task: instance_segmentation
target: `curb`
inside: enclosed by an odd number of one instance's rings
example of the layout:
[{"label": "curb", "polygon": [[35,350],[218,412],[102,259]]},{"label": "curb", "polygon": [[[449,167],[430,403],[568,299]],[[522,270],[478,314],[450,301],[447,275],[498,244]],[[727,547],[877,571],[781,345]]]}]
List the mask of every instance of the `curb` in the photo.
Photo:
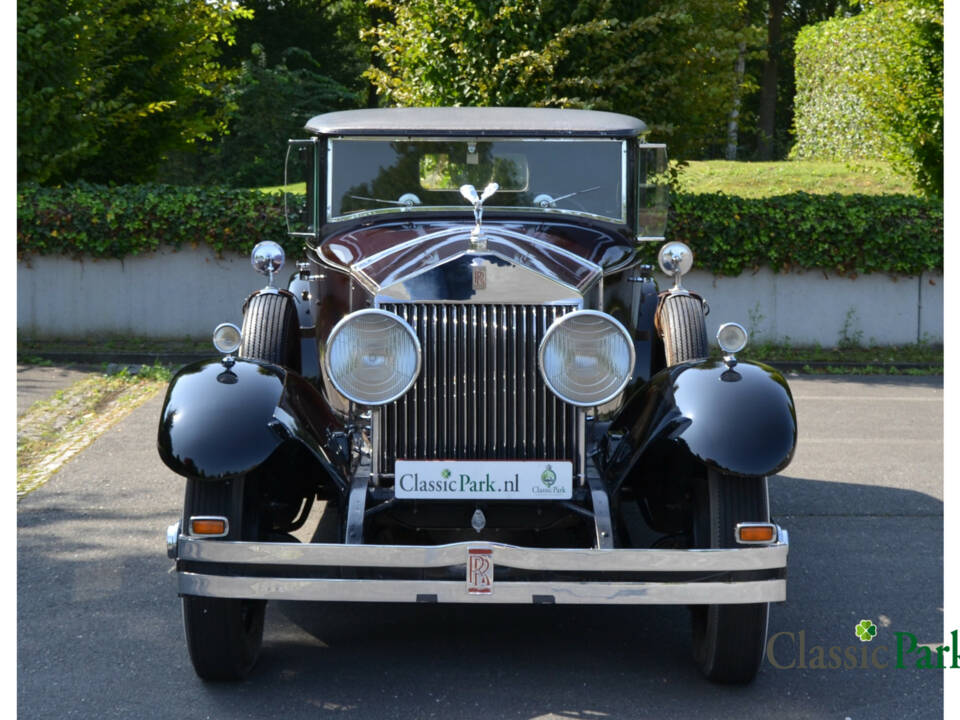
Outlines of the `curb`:
[{"label": "curb", "polygon": [[198,360],[213,359],[218,357],[215,351],[209,353],[189,352],[182,353],[154,352],[83,352],[61,351],[38,351],[29,353],[18,353],[18,363],[25,357],[40,358],[51,361],[56,364],[65,364],[100,365],[104,363],[110,363],[122,365],[152,365],[156,363],[167,365],[184,365]]}]

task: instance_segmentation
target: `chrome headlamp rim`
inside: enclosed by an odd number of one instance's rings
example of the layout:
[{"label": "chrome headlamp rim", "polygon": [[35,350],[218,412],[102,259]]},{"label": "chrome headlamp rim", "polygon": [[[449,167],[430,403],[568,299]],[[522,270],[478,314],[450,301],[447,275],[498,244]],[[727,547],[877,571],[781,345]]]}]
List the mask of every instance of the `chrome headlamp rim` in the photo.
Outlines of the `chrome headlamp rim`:
[{"label": "chrome headlamp rim", "polygon": [[[741,352],[746,346],[749,340],[749,335],[746,330],[741,324],[734,322],[726,322],[719,326],[716,334],[716,338],[719,348],[725,353],[731,355]],[[726,328],[734,327],[740,330],[743,336],[742,342],[738,345],[734,346],[725,347],[721,340],[721,335]]]},{"label": "chrome headlamp rim", "polygon": [[[341,395],[352,402],[365,406],[376,407],[388,404],[396,400],[406,394],[419,378],[422,367],[422,346],[413,328],[402,318],[394,313],[377,308],[365,308],[348,314],[336,323],[327,338],[323,361],[325,371],[332,384]],[[416,364],[410,380],[401,390],[387,399],[375,402],[357,397],[346,391],[337,380],[331,369],[329,348],[333,345],[334,340],[343,327],[357,317],[371,314],[384,316],[400,325],[407,333],[413,342],[416,353]]]},{"label": "chrome headlamp rim", "polygon": [[[233,323],[225,322],[217,325],[212,334],[212,343],[217,351],[229,355],[237,351],[242,343],[242,334],[240,328]],[[218,335],[221,330],[229,327],[235,331],[237,336],[237,340],[235,344],[221,346],[218,342]]]},{"label": "chrome headlamp rim", "polygon": [[[597,407],[611,401],[621,394],[632,377],[636,362],[636,354],[633,340],[624,326],[616,318],[602,311],[587,309],[580,309],[563,315],[554,320],[544,335],[537,353],[539,373],[550,391],[557,397],[568,404],[583,408]],[[576,401],[567,398],[554,387],[544,369],[543,360],[548,341],[553,334],[566,322],[573,318],[585,316],[598,316],[611,323],[621,334],[625,340],[629,354],[629,361],[628,366],[630,370],[615,390],[601,399],[588,402]]]}]

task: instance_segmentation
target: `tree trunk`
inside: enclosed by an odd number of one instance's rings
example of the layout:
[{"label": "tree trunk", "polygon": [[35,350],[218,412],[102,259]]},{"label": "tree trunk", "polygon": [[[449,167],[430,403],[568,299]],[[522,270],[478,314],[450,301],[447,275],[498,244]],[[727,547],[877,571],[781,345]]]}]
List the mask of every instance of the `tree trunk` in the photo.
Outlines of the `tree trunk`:
[{"label": "tree trunk", "polygon": [[737,158],[738,136],[738,128],[741,100],[741,93],[745,70],[745,42],[740,42],[738,52],[738,56],[735,67],[735,83],[732,107],[729,118],[728,129],[728,139],[726,153],[726,159],[734,162]]},{"label": "tree trunk", "polygon": [[773,156],[773,141],[775,130],[775,117],[777,97],[778,63],[780,48],[782,19],[786,0],[770,0],[768,16],[768,29],[767,58],[764,65],[761,87],[761,94],[759,116],[759,133],[757,155],[759,160],[771,160]]}]

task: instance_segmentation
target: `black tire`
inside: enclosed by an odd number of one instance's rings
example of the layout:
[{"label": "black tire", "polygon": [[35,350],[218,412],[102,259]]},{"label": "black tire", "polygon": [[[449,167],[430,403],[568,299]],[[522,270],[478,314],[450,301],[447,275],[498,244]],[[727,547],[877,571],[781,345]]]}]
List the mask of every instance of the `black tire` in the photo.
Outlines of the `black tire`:
[{"label": "black tire", "polygon": [[[749,604],[692,606],[693,655],[698,666],[707,678],[717,683],[738,684],[749,683],[754,679],[761,665],[765,646],[770,603]],[[766,478],[746,478],[723,475],[711,469],[699,497],[694,529],[694,543],[697,547],[718,548],[738,547],[734,537],[734,526],[739,522],[769,522],[769,504]]]},{"label": "black tire", "polygon": [[[188,650],[197,676],[208,681],[242,680],[254,666],[261,647],[266,601],[205,597],[185,595],[182,599],[183,621]],[[243,512],[243,481],[239,479],[223,482],[188,479],[184,508],[184,522],[194,515],[221,515],[227,517],[230,524],[227,540],[244,539],[255,539],[257,535],[257,518]]]},{"label": "black tire", "polygon": [[703,303],[700,298],[690,295],[670,295],[663,300],[659,314],[659,321],[666,359],[667,367],[685,362],[706,359],[709,353]]},{"label": "black tire", "polygon": [[300,371],[299,322],[294,302],[288,295],[267,292],[259,294],[250,298],[245,308],[241,333],[242,340],[238,355],[242,358],[258,360]]}]

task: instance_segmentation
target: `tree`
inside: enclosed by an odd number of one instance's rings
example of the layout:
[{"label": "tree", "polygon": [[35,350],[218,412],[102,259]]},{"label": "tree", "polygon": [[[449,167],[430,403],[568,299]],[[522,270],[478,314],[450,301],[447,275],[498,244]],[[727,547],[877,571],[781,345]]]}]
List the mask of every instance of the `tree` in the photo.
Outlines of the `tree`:
[{"label": "tree", "polygon": [[260,45],[254,44],[251,58],[243,62],[241,74],[227,92],[230,104],[236,108],[227,133],[220,136],[207,150],[193,179],[239,187],[275,186],[282,183],[284,154],[289,139],[303,136],[303,127],[310,118],[319,113],[356,106],[358,98],[356,93],[321,73],[321,67],[306,50],[288,47],[281,55],[280,62],[273,66],[268,65],[266,52]]},{"label": "tree", "polygon": [[748,56],[748,74],[761,77],[760,92],[744,95],[744,116],[758,118],[754,127],[747,125],[740,145],[754,148],[753,155],[756,159],[767,160],[785,158],[793,139],[791,133],[794,111],[794,98],[796,90],[794,67],[794,45],[799,31],[805,26],[837,17],[852,16],[860,11],[860,2],[845,0],[743,0],[742,8],[753,24],[766,26],[766,38],[762,45],[754,48],[761,51]]},{"label": "tree", "polygon": [[261,46],[266,57],[276,60],[289,48],[300,48],[309,54],[311,60],[301,60],[294,56],[288,56],[285,62],[292,69],[321,67],[324,75],[356,92],[365,91],[367,86],[361,76],[368,63],[365,46],[360,42],[359,34],[366,21],[367,9],[363,0],[243,0],[243,6],[252,12],[252,17],[244,17],[235,22],[236,43],[222,44],[222,62],[229,66],[238,66],[250,59],[254,44]]},{"label": "tree", "polygon": [[669,139],[675,156],[696,156],[709,147],[723,147],[740,43],[758,44],[758,27],[741,25],[737,1],[685,0],[408,0],[401,2],[370,0],[388,19],[363,33],[379,63],[365,73],[386,103],[402,105],[529,105],[607,109],[637,115],[649,124],[657,137]]},{"label": "tree", "polygon": [[164,153],[207,138],[224,127],[228,108],[221,95],[232,74],[218,63],[219,41],[232,42],[234,19],[250,14],[232,1],[215,0],[18,0],[18,179],[52,184],[79,178],[101,182],[127,182],[151,179]]}]

